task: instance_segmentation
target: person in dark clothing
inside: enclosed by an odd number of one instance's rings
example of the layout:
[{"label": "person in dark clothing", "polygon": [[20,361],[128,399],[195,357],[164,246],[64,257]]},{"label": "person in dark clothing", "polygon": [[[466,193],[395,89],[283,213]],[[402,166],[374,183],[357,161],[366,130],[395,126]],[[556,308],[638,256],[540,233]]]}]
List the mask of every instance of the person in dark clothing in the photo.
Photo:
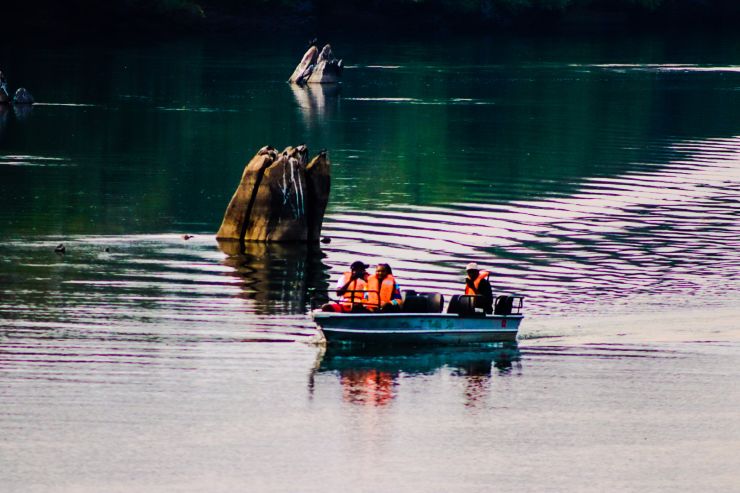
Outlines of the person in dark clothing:
[{"label": "person in dark clothing", "polygon": [[465,280],[466,284],[465,291],[465,295],[477,295],[481,297],[476,300],[476,307],[484,309],[485,313],[489,314],[493,313],[493,298],[492,289],[488,278],[490,274],[488,271],[480,270],[476,262],[471,262],[466,267],[467,276]]},{"label": "person in dark clothing", "polygon": [[10,96],[7,86],[7,81],[4,75],[1,70],[0,72],[0,98],[1,96],[3,101],[9,100]]}]

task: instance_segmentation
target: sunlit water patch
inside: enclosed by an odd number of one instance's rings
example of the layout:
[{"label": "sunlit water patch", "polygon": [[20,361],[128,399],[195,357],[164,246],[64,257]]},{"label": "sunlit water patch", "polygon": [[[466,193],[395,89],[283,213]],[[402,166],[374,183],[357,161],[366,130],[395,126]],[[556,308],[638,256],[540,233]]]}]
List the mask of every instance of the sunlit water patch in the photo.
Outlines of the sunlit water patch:
[{"label": "sunlit water patch", "polygon": [[670,72],[682,72],[686,73],[697,72],[734,73],[740,73],[740,66],[734,65],[717,66],[711,65],[685,64],[620,64],[596,64],[590,65],[572,64],[573,67],[592,67],[602,69],[620,71],[626,71],[630,70],[639,71]]},{"label": "sunlit water patch", "polygon": [[467,98],[435,99],[424,99],[404,97],[347,97],[342,100],[361,102],[386,103],[398,104],[421,105],[491,105],[496,104],[492,101],[486,101]]},{"label": "sunlit water patch", "polygon": [[38,106],[61,107],[71,107],[73,108],[78,107],[83,108],[94,107],[99,106],[95,104],[83,103],[71,103],[67,102],[63,103],[57,102],[35,102],[32,106]]},{"label": "sunlit water patch", "polygon": [[179,107],[156,107],[157,110],[167,112],[183,112],[206,113],[238,113],[239,110],[231,108],[222,108],[200,107],[196,107],[183,106]]},{"label": "sunlit water patch", "polygon": [[20,155],[0,155],[0,166],[29,167],[65,167],[76,166],[76,164],[67,159],[58,157],[38,156]]}]

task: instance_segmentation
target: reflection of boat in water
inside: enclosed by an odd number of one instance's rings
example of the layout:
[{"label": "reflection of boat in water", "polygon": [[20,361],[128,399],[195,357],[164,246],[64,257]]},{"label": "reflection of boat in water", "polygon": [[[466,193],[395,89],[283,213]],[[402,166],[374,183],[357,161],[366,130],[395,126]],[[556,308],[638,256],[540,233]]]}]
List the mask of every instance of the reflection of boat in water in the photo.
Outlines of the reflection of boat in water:
[{"label": "reflection of boat in water", "polygon": [[341,313],[316,310],[311,312],[312,318],[329,344],[351,344],[370,345],[374,344],[425,345],[449,345],[512,342],[516,341],[518,330],[523,317],[521,313],[523,297],[517,296],[499,296],[493,314],[486,314],[475,307],[474,296],[459,296],[453,310],[449,308],[447,313],[441,313],[441,306],[436,310],[417,310],[408,307],[408,301],[404,301],[404,311],[400,313]]},{"label": "reflection of boat in water", "polygon": [[460,378],[464,381],[465,405],[472,405],[489,391],[491,375],[497,372],[502,375],[510,372],[514,364],[520,361],[520,354],[516,342],[495,345],[470,347],[373,349],[367,348],[354,349],[349,346],[328,346],[318,361],[311,378],[310,387],[312,391],[318,374],[335,374],[341,383],[343,400],[355,404],[382,406],[389,404],[396,396],[401,378],[417,375],[428,375],[447,368],[452,377]]},{"label": "reflection of boat in water", "polygon": [[461,374],[478,374],[482,372],[490,374],[492,368],[496,368],[500,371],[506,371],[511,368],[513,363],[520,361],[520,353],[517,342],[468,347],[424,348],[405,348],[401,347],[379,348],[370,347],[356,348],[349,346],[328,346],[320,358],[317,368],[318,372],[342,372],[348,370],[372,370],[397,374],[401,373],[412,374],[429,374],[442,367],[454,368]]}]

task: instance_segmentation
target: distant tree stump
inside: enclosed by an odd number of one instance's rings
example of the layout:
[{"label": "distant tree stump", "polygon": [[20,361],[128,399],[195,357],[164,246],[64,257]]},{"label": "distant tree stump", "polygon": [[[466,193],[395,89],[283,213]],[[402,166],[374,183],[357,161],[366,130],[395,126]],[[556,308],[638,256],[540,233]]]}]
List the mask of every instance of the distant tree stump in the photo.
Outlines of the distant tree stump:
[{"label": "distant tree stump", "polygon": [[334,57],[331,46],[327,43],[319,53],[317,46],[312,45],[304,55],[289,79],[289,82],[301,85],[308,83],[338,83],[343,71],[343,61]]}]

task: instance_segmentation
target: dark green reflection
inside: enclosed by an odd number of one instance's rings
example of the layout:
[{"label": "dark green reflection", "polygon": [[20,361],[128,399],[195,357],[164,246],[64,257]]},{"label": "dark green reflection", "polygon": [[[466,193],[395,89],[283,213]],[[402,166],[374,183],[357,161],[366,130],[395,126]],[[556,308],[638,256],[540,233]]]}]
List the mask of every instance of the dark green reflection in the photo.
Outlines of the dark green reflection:
[{"label": "dark green reflection", "polygon": [[347,369],[373,369],[397,373],[420,374],[430,374],[444,366],[452,368],[461,375],[479,373],[483,371],[489,375],[492,367],[501,372],[511,371],[513,363],[520,361],[520,352],[517,343],[500,343],[496,344],[437,348],[433,347],[417,348],[400,346],[383,348],[379,347],[358,347],[329,345],[321,356],[317,371],[339,371]]},{"label": "dark green reflection", "polygon": [[[245,164],[260,147],[307,143],[313,152],[327,147],[333,163],[333,189],[329,212],[345,209],[375,209],[391,204],[423,205],[456,202],[500,202],[570,194],[589,177],[621,174],[639,167],[654,167],[681,157],[673,145],[684,140],[735,136],[740,130],[740,74],[721,68],[734,63],[738,40],[711,38],[692,39],[484,39],[396,42],[336,40],[336,50],[349,64],[341,87],[294,89],[284,82],[301,53],[302,43],[292,40],[263,44],[187,41],[152,46],[32,48],[22,53],[2,46],[3,69],[13,87],[27,86],[41,103],[25,116],[6,108],[0,111],[0,233],[8,237],[56,234],[111,234],[177,232],[214,233]],[[710,70],[661,69],[657,64],[689,64]]]},{"label": "dark green reflection", "polygon": [[265,314],[288,314],[305,313],[308,302],[308,292],[311,288],[324,291],[328,289],[327,266],[321,261],[325,256],[317,244],[281,244],[248,242],[242,245],[237,241],[220,241],[219,246],[228,256],[222,263],[234,269],[228,274],[239,279],[242,292],[241,298],[257,301],[254,305],[256,313]]}]

